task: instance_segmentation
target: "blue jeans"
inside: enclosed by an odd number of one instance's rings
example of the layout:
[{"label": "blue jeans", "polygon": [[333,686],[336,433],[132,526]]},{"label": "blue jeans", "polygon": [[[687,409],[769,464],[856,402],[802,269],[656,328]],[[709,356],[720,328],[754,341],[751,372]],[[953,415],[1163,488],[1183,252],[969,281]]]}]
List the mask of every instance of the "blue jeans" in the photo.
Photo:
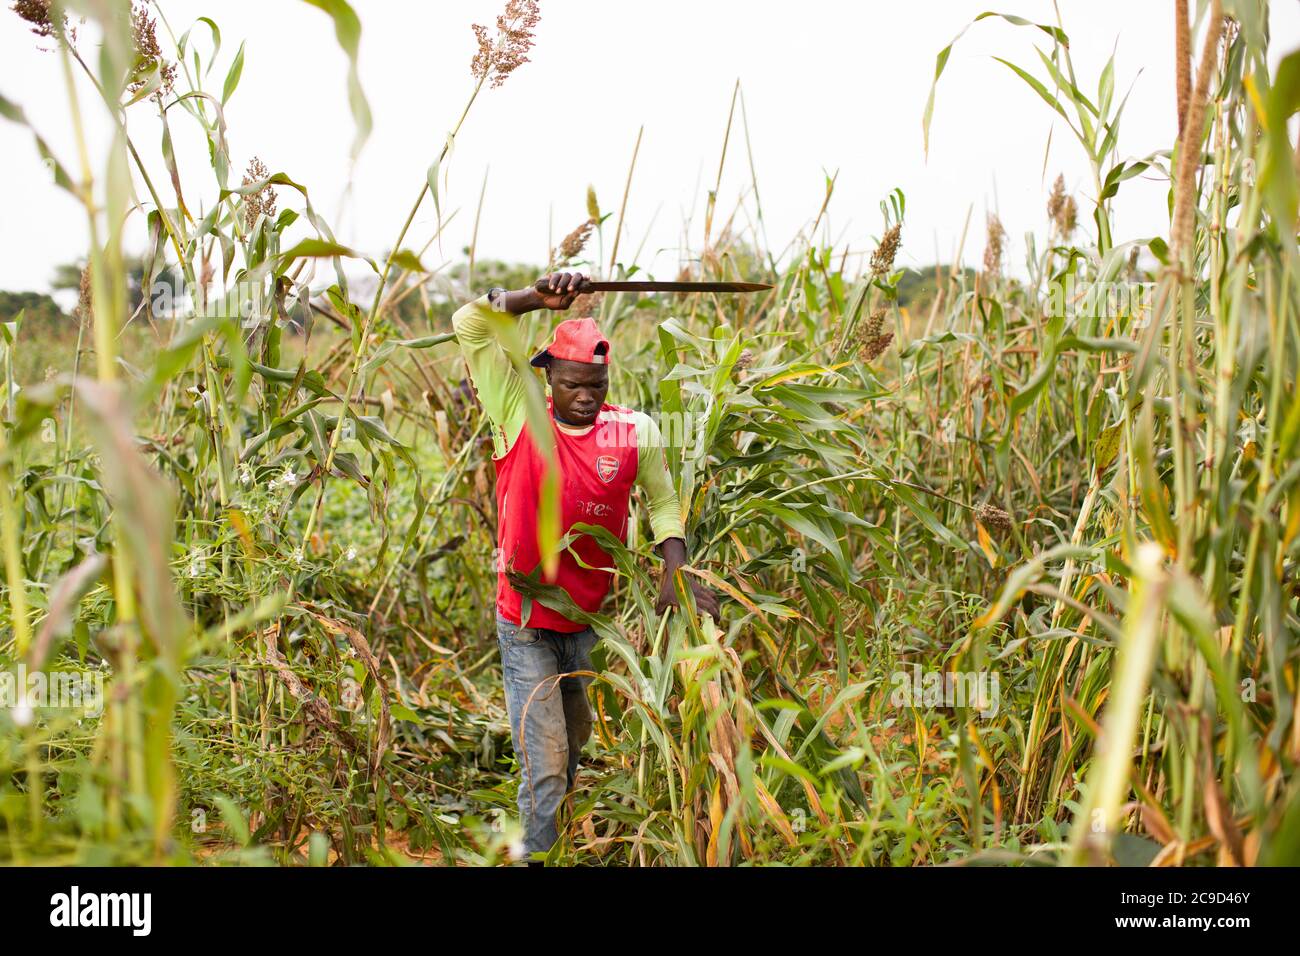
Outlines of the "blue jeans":
[{"label": "blue jeans", "polygon": [[525,836],[524,842],[526,853],[547,852],[558,838],[556,817],[562,802],[576,780],[579,756],[592,730],[593,716],[585,693],[592,678],[586,675],[556,676],[582,670],[593,671],[590,654],[598,638],[590,628],[570,633],[541,628],[522,628],[496,614],[504,687],[514,749],[521,771],[517,802]]}]

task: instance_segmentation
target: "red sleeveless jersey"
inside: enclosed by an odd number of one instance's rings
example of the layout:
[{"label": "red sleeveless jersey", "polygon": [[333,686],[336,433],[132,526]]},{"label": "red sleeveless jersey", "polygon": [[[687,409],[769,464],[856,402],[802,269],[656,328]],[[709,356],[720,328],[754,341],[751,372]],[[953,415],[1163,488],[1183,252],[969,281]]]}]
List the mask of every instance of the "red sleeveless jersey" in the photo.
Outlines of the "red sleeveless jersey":
[{"label": "red sleeveless jersey", "polygon": [[[594,425],[583,435],[566,434],[551,418],[548,410],[561,476],[561,536],[576,522],[604,526],[621,541],[626,541],[630,497],[638,466],[637,431],[629,409],[604,403]],[[498,515],[497,609],[511,623],[572,633],[586,628],[534,600],[528,622],[521,622],[522,596],[508,585],[506,568],[529,574],[541,564],[537,538],[537,508],[548,463],[525,425],[510,449],[501,458],[494,458]],[[584,612],[598,611],[612,583],[613,574],[599,569],[613,566],[613,559],[586,534],[571,545],[589,567],[583,568],[567,550],[561,553],[555,577],[540,576],[544,583],[561,585]]]}]

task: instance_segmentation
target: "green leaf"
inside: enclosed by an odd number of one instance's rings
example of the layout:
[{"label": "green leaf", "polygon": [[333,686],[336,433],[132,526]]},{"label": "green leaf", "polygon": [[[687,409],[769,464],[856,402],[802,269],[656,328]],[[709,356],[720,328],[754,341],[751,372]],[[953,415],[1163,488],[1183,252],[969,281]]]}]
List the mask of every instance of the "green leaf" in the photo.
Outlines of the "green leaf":
[{"label": "green leaf", "polygon": [[22,108],[14,102],[0,95],[0,115],[13,122],[26,127],[31,131],[42,160],[53,175],[55,183],[75,196],[77,192],[69,175],[54,155],[45,141],[28,121]]},{"label": "green leaf", "polygon": [[[22,320],[25,313],[25,309],[21,309],[11,321],[0,322],[0,334],[3,335],[6,345],[12,347],[15,343]],[[12,333],[10,329],[11,324],[13,328]]]},{"label": "green leaf", "polygon": [[1114,54],[1112,54],[1103,70],[1099,80],[1098,89],[1098,110],[1101,117],[1105,116],[1108,111],[1114,88]]},{"label": "green leaf", "polygon": [[277,258],[276,275],[282,275],[294,260],[300,258],[323,258],[342,257],[359,259],[367,263],[377,274],[379,270],[374,261],[363,254],[335,241],[315,238],[308,238],[301,241]]},{"label": "green leaf", "polygon": [[995,55],[994,59],[1006,66],[1015,73],[1038,94],[1040,98],[1064,119],[1073,128],[1068,115],[1057,98],[1048,91],[1043,83],[1023,69],[1007,60]]},{"label": "green leaf", "polygon": [[364,487],[370,485],[370,479],[362,471],[356,456],[350,453],[336,451],[332,466]]},{"label": "green leaf", "polygon": [[417,255],[409,249],[402,249],[393,255],[392,260],[393,264],[407,271],[425,273],[429,271],[420,261]]},{"label": "green leaf", "polygon": [[980,14],[958,33],[937,55],[933,79],[922,118],[924,155],[928,156],[929,132],[933,114],[937,85],[949,59],[952,48],[974,23],[989,17],[999,17],[1008,22],[1018,26],[1033,26],[1051,36],[1055,42],[1068,47],[1069,39],[1063,30],[1049,25],[1038,24],[1014,15],[986,11]]},{"label": "green leaf", "polygon": [[244,44],[242,41],[224,83],[221,101],[223,106],[227,103],[237,86],[242,73],[244,61]]},{"label": "green leaf", "polygon": [[251,839],[251,835],[248,825],[237,804],[229,797],[222,794],[214,794],[212,798],[219,808],[220,814],[231,836],[238,845],[247,846]]},{"label": "green leaf", "polygon": [[1267,199],[1274,229],[1294,246],[1295,228],[1298,204],[1297,178],[1293,163],[1294,154],[1287,129],[1289,119],[1300,107],[1300,51],[1295,51],[1282,59],[1267,97],[1265,155],[1260,170],[1259,181]]},{"label": "green leaf", "polygon": [[394,703],[390,705],[390,713],[393,718],[397,720],[403,720],[419,724],[424,722],[417,713],[408,707],[400,703]]},{"label": "green leaf", "polygon": [[1121,445],[1123,434],[1123,422],[1118,422],[1103,430],[1099,435],[1094,447],[1094,466],[1098,475],[1105,471],[1117,456]]},{"label": "green leaf", "polygon": [[345,0],[304,0],[308,3],[326,12],[333,19],[337,41],[349,58],[348,85],[348,97],[356,131],[351,150],[351,158],[355,160],[369,137],[373,123],[370,107],[360,83],[357,64],[361,31],[361,23],[353,9]]},{"label": "green leaf", "polygon": [[411,339],[396,340],[396,344],[406,348],[424,349],[455,340],[457,335],[452,332]]},{"label": "green leaf", "polygon": [[[234,194],[245,196],[259,192],[268,185],[287,185],[297,190],[306,197],[307,191],[305,187],[289,178],[287,174],[281,172],[273,174],[265,179],[237,187],[223,188],[219,193],[219,200],[223,200]],[[208,218],[212,218],[214,213],[210,213]]]},{"label": "green leaf", "polygon": [[[440,227],[442,223],[440,197],[438,182],[440,164],[451,148],[452,137],[449,135],[445,149],[428,169],[426,174],[427,184],[432,196],[435,208],[436,226]],[[437,228],[440,250],[441,248],[441,228]]]},{"label": "green leaf", "polygon": [[1161,844],[1134,834],[1121,832],[1112,837],[1111,851],[1117,865],[1124,867],[1149,867],[1162,848]]},{"label": "green leaf", "polygon": [[[205,77],[214,64],[221,48],[221,36],[220,29],[214,21],[205,16],[201,16],[196,19],[195,24],[204,23],[209,27],[213,40],[213,47],[212,56],[207,69],[204,72]],[[189,38],[193,26],[182,34],[177,43],[179,58],[183,60],[187,50]],[[195,50],[196,61],[199,54]]]},{"label": "green leaf", "polygon": [[1113,197],[1118,191],[1119,184],[1138,175],[1149,168],[1149,163],[1142,161],[1129,163],[1120,162],[1108,172],[1099,199],[1103,200]]}]

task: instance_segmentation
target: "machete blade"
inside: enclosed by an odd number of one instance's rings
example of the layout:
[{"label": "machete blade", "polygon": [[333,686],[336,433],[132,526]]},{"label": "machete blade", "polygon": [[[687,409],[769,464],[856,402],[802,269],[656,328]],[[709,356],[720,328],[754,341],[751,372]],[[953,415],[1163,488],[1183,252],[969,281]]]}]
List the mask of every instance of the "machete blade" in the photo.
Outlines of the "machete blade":
[{"label": "machete blade", "polygon": [[[718,293],[723,292],[744,293],[768,290],[774,287],[770,284],[750,282],[704,281],[653,281],[649,280],[603,281],[588,280],[579,290],[583,293],[602,291],[616,292],[621,291],[646,292],[705,293]],[[550,291],[543,280],[538,280],[534,287],[540,292],[545,293]]]}]

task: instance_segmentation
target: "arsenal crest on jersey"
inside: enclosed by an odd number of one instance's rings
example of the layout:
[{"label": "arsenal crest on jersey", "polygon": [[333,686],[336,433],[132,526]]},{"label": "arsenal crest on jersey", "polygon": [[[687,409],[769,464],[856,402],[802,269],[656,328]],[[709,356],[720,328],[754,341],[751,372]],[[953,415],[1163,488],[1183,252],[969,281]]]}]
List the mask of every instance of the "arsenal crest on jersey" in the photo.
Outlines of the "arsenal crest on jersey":
[{"label": "arsenal crest on jersey", "polygon": [[596,470],[599,478],[603,481],[607,483],[611,482],[617,474],[619,467],[619,461],[615,456],[603,455],[596,458]]}]

